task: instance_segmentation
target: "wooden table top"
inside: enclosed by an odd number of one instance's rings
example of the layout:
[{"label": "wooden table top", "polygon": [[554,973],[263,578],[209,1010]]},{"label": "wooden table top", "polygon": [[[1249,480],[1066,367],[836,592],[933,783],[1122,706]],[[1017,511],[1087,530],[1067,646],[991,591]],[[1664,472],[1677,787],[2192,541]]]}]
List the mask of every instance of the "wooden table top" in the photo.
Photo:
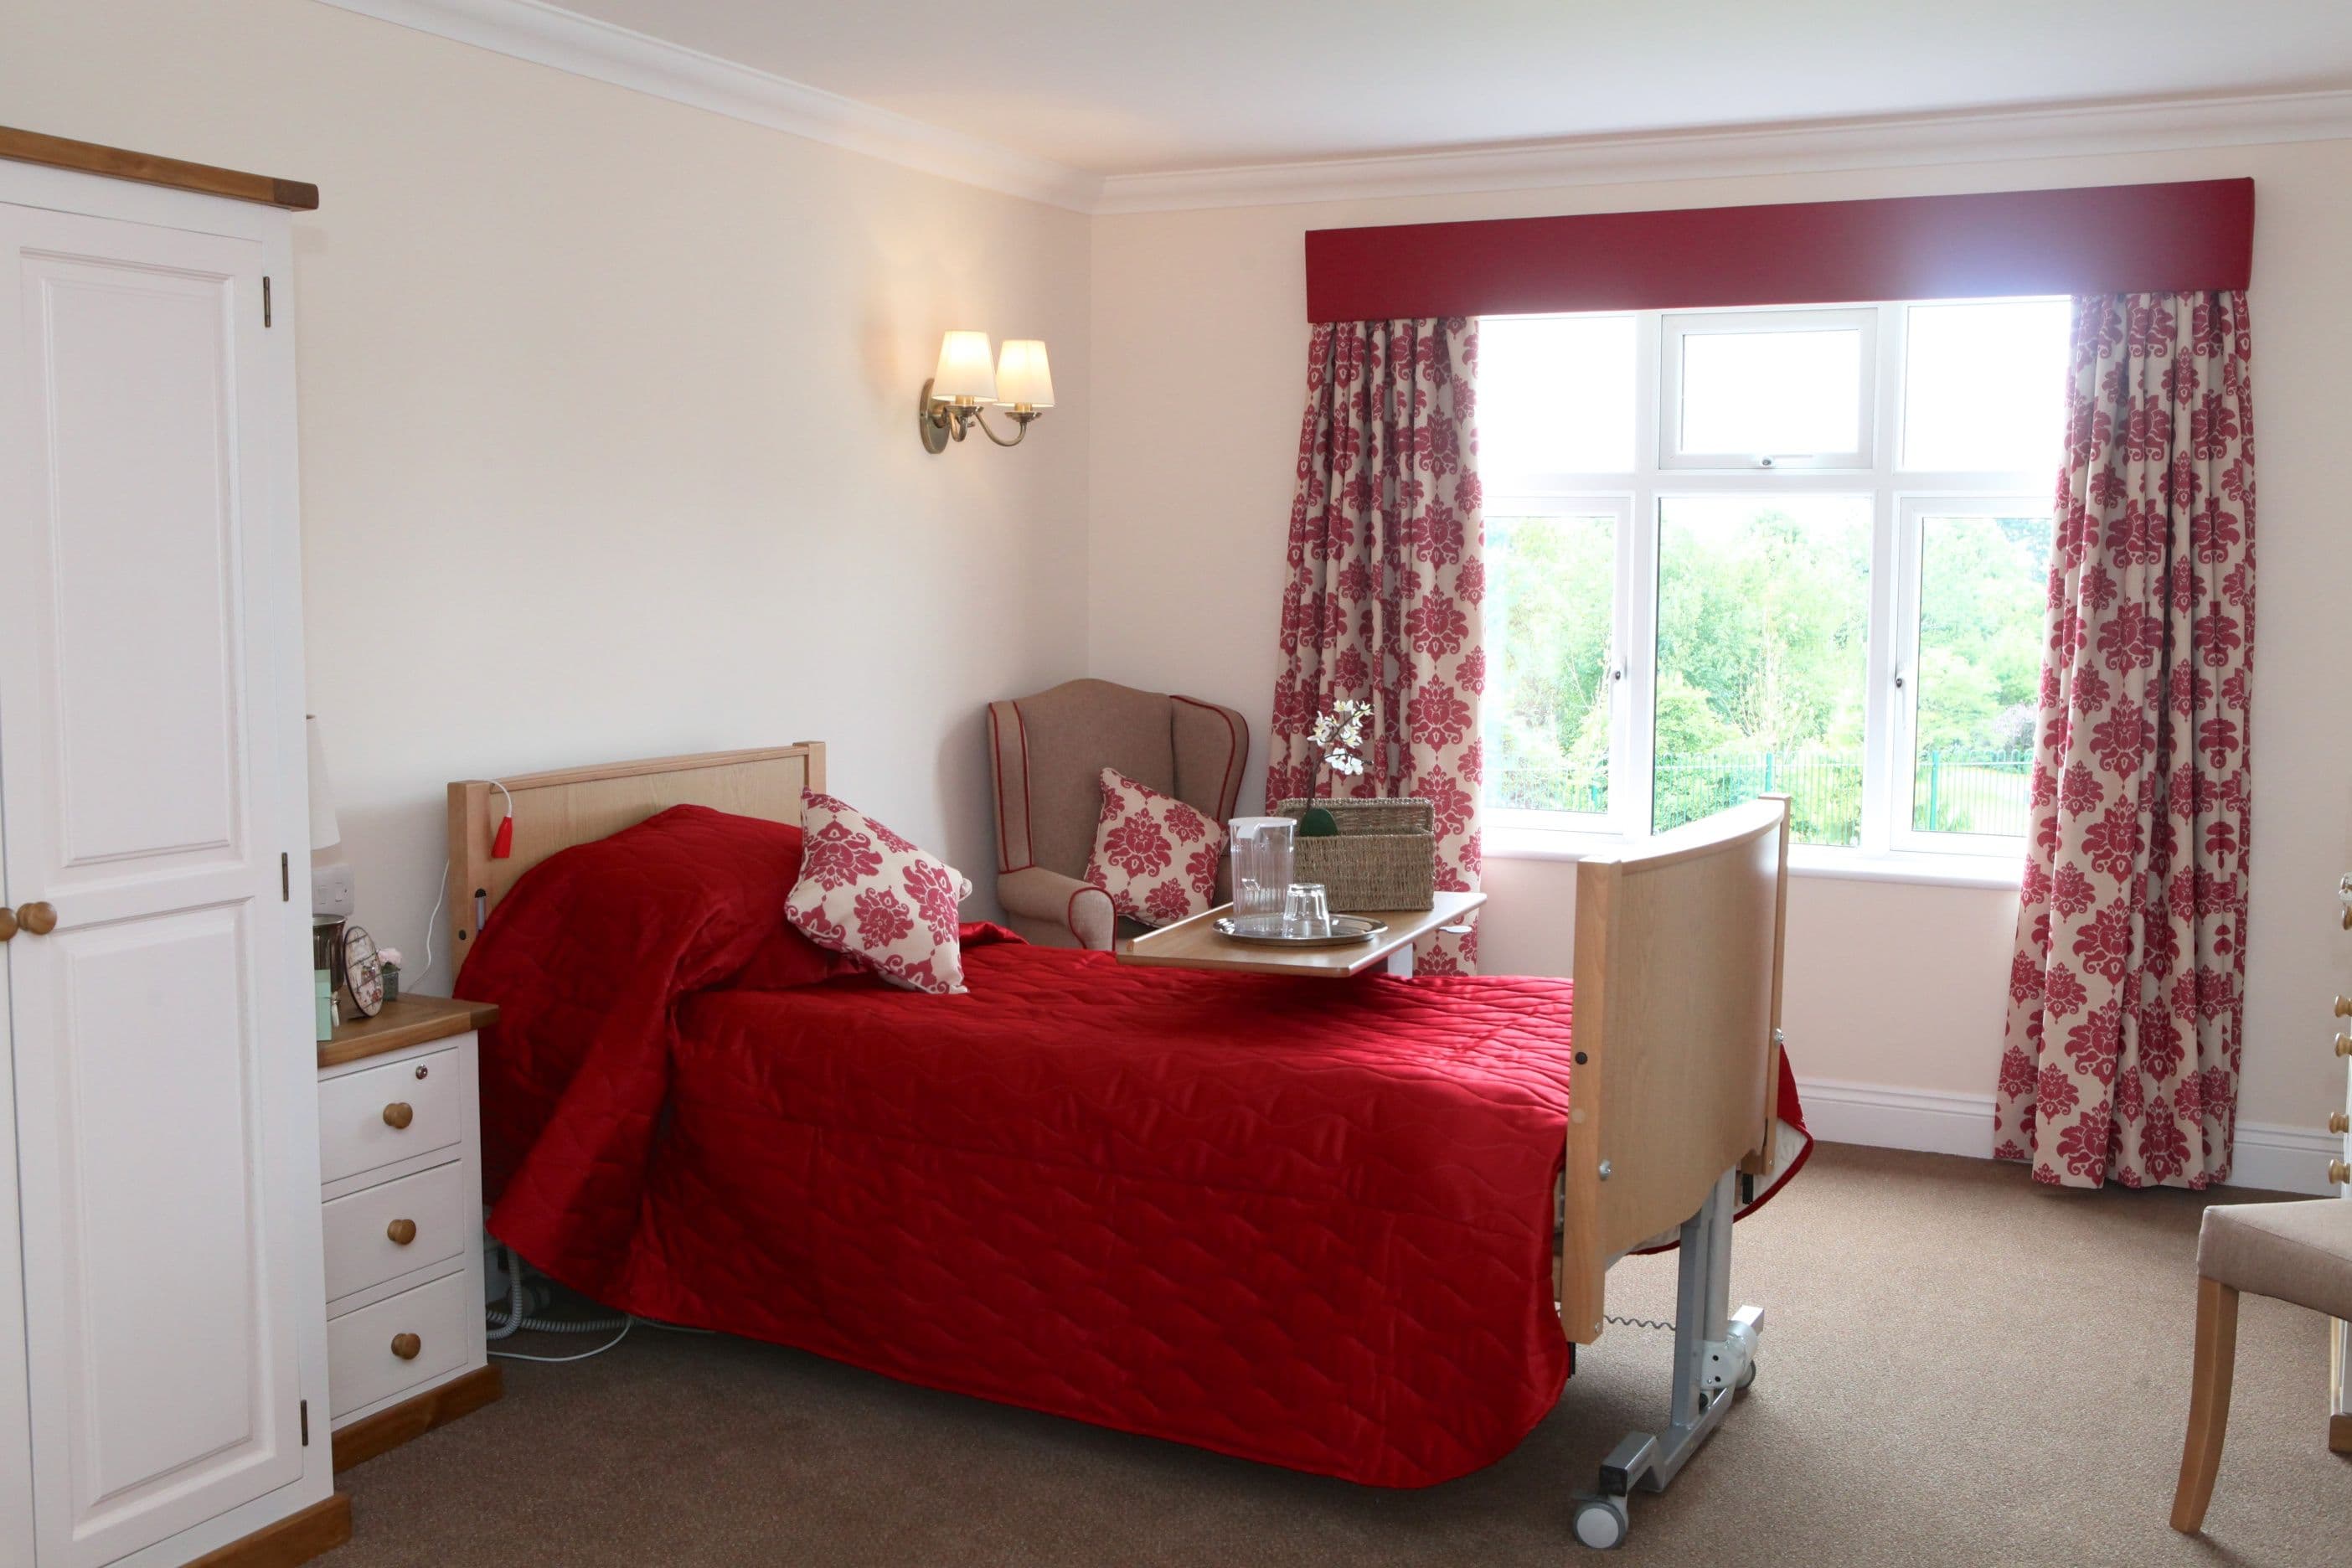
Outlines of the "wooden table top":
[{"label": "wooden table top", "polygon": [[336,1026],[330,1039],[318,1045],[318,1066],[322,1068],[484,1028],[499,1019],[497,1005],[429,995],[405,994],[387,1003],[373,1018],[352,1018]]},{"label": "wooden table top", "polygon": [[1230,905],[1221,906],[1181,922],[1133,939],[1116,952],[1119,962],[1131,964],[1342,979],[1383,963],[1391,954],[1444,926],[1455,923],[1487,901],[1485,892],[1438,891],[1433,908],[1426,910],[1351,911],[1385,923],[1389,930],[1377,938],[1353,945],[1288,950],[1236,942],[1215,931],[1213,921],[1229,913]]}]

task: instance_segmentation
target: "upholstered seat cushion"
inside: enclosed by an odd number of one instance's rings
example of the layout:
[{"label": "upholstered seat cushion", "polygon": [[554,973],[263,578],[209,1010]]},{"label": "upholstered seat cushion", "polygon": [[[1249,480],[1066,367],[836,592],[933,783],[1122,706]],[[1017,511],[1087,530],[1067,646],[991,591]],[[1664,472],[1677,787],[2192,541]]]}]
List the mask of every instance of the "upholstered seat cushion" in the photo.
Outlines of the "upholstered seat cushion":
[{"label": "upholstered seat cushion", "polygon": [[2202,1218],[2198,1254],[2199,1273],[2241,1290],[2283,1300],[2339,1318],[2352,1319],[2352,1200],[2323,1199],[2295,1202],[2209,1206]]}]

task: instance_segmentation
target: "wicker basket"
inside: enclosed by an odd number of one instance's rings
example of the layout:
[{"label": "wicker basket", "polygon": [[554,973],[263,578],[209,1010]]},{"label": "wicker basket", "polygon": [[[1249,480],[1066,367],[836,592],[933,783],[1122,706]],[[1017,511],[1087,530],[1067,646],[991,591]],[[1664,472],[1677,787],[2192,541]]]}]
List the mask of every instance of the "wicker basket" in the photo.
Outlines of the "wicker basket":
[{"label": "wicker basket", "polygon": [[1294,877],[1298,882],[1321,882],[1326,888],[1329,908],[1335,911],[1427,910],[1433,906],[1434,875],[1433,810],[1429,801],[1416,798],[1331,799],[1311,800],[1293,798],[1281,801],[1276,813],[1296,819],[1317,805],[1330,812],[1339,829],[1338,837],[1297,837]]}]

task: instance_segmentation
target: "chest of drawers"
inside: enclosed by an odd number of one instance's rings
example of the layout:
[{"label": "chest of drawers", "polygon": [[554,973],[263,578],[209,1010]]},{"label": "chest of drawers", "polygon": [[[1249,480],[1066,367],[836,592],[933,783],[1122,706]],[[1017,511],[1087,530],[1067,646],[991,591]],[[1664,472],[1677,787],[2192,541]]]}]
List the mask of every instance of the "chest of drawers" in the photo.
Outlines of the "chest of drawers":
[{"label": "chest of drawers", "polygon": [[500,1374],[486,1357],[477,1062],[478,1030],[496,1020],[496,1008],[435,997],[403,997],[375,1017],[341,1026],[319,1048],[320,1172],[331,1421],[336,1469],[347,1468],[499,1397]]}]

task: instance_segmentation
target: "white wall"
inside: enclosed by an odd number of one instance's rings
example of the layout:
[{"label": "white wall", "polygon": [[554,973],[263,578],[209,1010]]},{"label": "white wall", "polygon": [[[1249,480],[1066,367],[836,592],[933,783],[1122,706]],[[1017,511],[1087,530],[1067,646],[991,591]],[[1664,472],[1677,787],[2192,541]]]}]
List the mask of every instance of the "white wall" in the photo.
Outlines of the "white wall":
[{"label": "white wall", "polygon": [[[1093,229],[1094,379],[1089,667],[1099,677],[1177,688],[1238,706],[1262,727],[1276,671],[1275,639],[1306,362],[1302,233],[1315,227],[2252,174],[2257,181],[2255,401],[2262,432],[2260,624],[2254,725],[2254,886],[2242,1116],[2252,1121],[2314,1127],[2343,1099],[2343,1069],[2328,1051],[2330,995],[2352,988],[2352,939],[2337,931],[2331,889],[2352,858],[2352,689],[2340,676],[2337,606],[2352,602],[2352,534],[2345,530],[2340,425],[2352,403],[2352,299],[2341,261],[2352,247],[2352,142],[1685,182],[1100,217]],[[1804,1077],[1887,1087],[1925,1096],[1990,1097],[2000,1047],[2015,896],[2001,891],[1807,879],[1792,888],[1786,1015],[1794,1061]],[[1491,967],[1560,973],[1570,965],[1573,865],[1490,860],[1484,952]],[[1263,734],[1247,789],[1262,787]]]},{"label": "white wall", "polygon": [[[1084,659],[1088,255],[1086,219],[300,0],[10,0],[0,54],[0,122],[318,183],[322,207],[295,221],[310,694],[325,732],[363,923],[415,959],[441,867],[446,781],[623,757],[823,738],[836,788],[969,868],[993,856],[980,715],[985,701],[1080,673]],[[976,442],[932,458],[914,439],[913,404],[944,328],[967,326],[1050,342],[1062,405],[1013,452]],[[445,990],[446,969],[410,983]]]}]

